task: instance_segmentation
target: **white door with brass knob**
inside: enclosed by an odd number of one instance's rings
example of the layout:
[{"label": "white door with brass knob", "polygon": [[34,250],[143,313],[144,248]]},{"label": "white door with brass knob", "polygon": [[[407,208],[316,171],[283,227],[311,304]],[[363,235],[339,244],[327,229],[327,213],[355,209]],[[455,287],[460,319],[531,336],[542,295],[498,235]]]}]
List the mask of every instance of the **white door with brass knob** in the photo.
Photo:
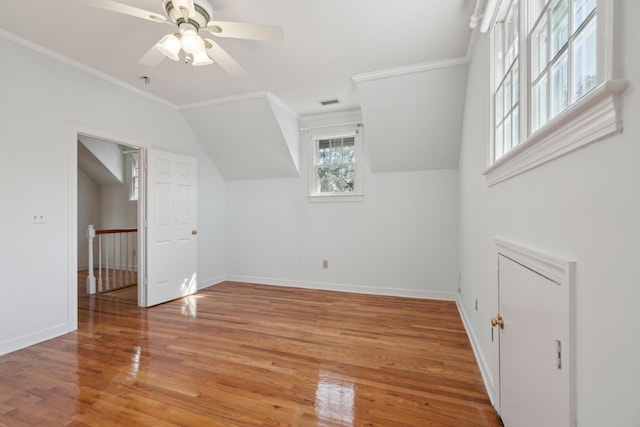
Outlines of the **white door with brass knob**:
[{"label": "white door with brass knob", "polygon": [[147,238],[147,267],[146,306],[152,306],[197,292],[197,158],[149,149],[147,159],[147,205],[148,215]]},{"label": "white door with brass knob", "polygon": [[496,405],[506,427],[526,427],[530,426],[561,427],[572,425],[574,409],[572,403],[570,376],[571,366],[567,291],[570,281],[564,282],[564,278],[545,271],[545,266],[534,263],[527,265],[531,260],[517,252],[512,252],[507,248],[502,248],[504,253],[498,253],[498,306],[495,314],[490,320],[493,333],[495,358],[494,373],[497,396]]}]

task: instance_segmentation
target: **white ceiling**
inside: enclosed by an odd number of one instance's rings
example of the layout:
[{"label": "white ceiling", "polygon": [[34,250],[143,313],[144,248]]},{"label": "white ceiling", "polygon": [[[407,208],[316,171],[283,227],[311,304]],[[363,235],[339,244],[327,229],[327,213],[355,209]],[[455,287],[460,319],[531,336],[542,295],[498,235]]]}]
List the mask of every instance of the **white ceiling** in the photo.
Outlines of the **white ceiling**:
[{"label": "white ceiling", "polygon": [[[172,31],[170,26],[87,6],[83,0],[0,0],[0,28],[15,35],[179,107],[189,106],[214,100],[261,92],[272,93],[297,115],[304,115],[360,108],[358,89],[351,76],[370,72],[465,57],[470,38],[469,19],[473,11],[475,0],[255,0],[209,0],[214,10],[214,19],[280,25],[285,35],[284,44],[219,38],[219,44],[249,72],[249,79],[235,81],[216,65],[197,67],[167,60],[155,69],[138,65],[138,60],[165,34]],[[125,4],[162,14],[161,0],[119,0]],[[317,101],[338,98],[343,103],[330,107],[321,107]],[[145,86],[139,78],[140,74],[153,78],[152,85]]]}]

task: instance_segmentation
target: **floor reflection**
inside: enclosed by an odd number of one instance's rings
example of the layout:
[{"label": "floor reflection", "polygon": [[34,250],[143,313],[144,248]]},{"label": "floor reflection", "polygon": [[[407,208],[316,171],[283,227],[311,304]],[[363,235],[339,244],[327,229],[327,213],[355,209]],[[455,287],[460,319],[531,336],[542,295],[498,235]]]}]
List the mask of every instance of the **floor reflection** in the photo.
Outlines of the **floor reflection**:
[{"label": "floor reflection", "polygon": [[353,383],[340,378],[334,373],[326,371],[320,371],[317,386],[315,407],[317,415],[320,420],[338,423],[343,426],[352,426],[354,419],[354,410],[355,392]]},{"label": "floor reflection", "polygon": [[181,306],[181,314],[186,317],[190,317],[197,318],[197,303],[198,295],[190,295],[192,296],[183,297],[181,300],[182,305]]}]

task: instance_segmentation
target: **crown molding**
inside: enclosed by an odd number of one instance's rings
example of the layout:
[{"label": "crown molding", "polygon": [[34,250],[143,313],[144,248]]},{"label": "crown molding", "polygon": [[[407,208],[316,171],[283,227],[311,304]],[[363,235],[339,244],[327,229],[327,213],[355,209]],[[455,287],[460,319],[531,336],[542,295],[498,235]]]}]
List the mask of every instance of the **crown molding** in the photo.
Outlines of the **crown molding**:
[{"label": "crown molding", "polygon": [[464,65],[468,63],[467,57],[457,57],[453,58],[425,63],[405,66],[369,72],[351,75],[352,80],[356,83],[361,83],[376,80],[397,77],[417,73],[451,67],[460,65]]}]

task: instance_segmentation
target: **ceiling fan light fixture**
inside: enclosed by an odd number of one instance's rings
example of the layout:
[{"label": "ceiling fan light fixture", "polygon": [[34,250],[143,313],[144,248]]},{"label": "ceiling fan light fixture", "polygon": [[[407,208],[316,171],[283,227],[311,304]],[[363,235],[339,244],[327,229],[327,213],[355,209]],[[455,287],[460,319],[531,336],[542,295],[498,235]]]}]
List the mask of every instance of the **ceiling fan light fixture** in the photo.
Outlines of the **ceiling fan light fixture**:
[{"label": "ceiling fan light fixture", "polygon": [[157,49],[163,54],[170,59],[175,61],[179,61],[179,54],[181,47],[181,42],[175,34],[168,34],[159,41],[156,45]]},{"label": "ceiling fan light fixture", "polygon": [[207,55],[206,51],[203,50],[194,54],[193,53],[193,58],[192,65],[195,66],[200,66],[213,64],[214,61]]},{"label": "ceiling fan light fixture", "polygon": [[195,55],[199,53],[204,51],[205,47],[203,39],[199,36],[195,30],[191,29],[187,29],[182,35],[182,37],[180,41],[182,49],[186,52]]}]

